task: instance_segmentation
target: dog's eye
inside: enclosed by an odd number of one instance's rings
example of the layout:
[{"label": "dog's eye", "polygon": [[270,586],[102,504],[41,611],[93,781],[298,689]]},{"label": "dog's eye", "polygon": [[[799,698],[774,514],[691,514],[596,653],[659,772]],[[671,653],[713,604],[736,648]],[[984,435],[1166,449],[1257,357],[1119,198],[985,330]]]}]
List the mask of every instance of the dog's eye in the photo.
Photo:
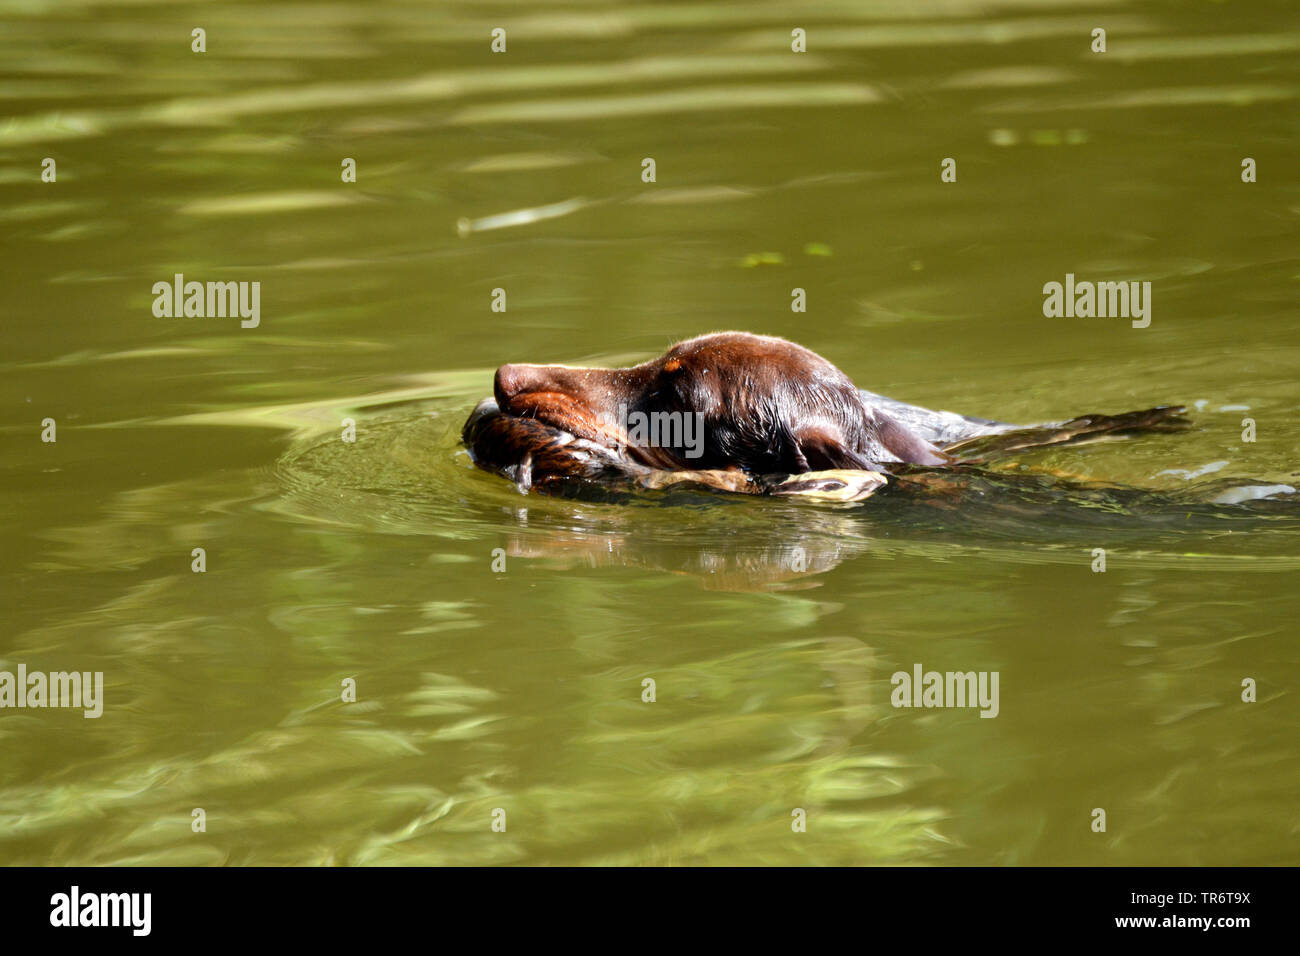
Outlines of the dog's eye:
[{"label": "dog's eye", "polygon": [[678,359],[671,359],[663,365],[663,371],[670,374],[678,372],[681,368],[681,361]]}]

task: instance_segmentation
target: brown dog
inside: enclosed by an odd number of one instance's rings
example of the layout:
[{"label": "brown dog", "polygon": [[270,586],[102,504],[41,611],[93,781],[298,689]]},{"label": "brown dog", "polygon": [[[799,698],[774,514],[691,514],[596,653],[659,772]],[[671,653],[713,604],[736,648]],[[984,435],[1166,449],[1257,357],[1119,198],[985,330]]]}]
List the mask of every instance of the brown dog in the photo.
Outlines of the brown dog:
[{"label": "brown dog", "polygon": [[856,501],[884,483],[888,472],[904,466],[942,467],[993,452],[1075,441],[1098,435],[1179,427],[1181,408],[1163,407],[1117,416],[1085,416],[1064,423],[1025,427],[924,409],[859,390],[845,374],[819,355],[784,339],[727,331],[679,342],[660,357],[630,368],[605,369],[517,364],[504,365],[496,372],[493,396],[473,411],[462,435],[476,464],[511,477],[521,487],[555,491],[565,482],[630,481],[650,488],[686,482],[732,491],[774,494],[802,494]]}]

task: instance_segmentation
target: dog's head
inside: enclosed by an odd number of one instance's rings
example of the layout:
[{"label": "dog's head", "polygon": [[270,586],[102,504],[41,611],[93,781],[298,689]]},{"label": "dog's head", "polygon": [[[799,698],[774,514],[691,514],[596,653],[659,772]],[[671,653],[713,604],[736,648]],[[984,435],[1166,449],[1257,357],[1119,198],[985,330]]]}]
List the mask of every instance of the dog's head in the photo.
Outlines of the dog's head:
[{"label": "dog's head", "polygon": [[[544,436],[552,453],[557,441],[589,452],[594,446],[635,465],[658,469],[730,469],[760,475],[843,469],[878,470],[883,463],[941,464],[946,460],[934,447],[866,404],[850,379],[819,355],[783,339],[730,332],[704,336],[679,343],[658,358],[630,368],[605,369],[519,364],[502,365],[494,378],[495,408],[502,417],[531,423],[511,432],[506,422],[495,425],[517,445]],[[466,439],[479,460],[502,457],[500,448],[477,450],[466,428]]]}]

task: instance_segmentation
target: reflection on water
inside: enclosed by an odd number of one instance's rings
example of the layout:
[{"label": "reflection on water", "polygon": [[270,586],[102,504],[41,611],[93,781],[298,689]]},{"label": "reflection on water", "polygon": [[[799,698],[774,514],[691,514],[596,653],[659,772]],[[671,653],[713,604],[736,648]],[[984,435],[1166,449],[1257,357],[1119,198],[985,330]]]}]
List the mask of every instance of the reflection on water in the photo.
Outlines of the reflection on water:
[{"label": "reflection on water", "polygon": [[[810,52],[791,54],[788,2],[546,5],[511,18],[509,55],[489,59],[489,13],[477,7],[273,3],[203,8],[210,52],[194,55],[172,12],[102,0],[0,5],[6,119],[0,123],[0,237],[9,277],[0,334],[6,387],[0,668],[103,670],[106,713],[6,710],[0,718],[0,861],[7,863],[1279,863],[1296,861],[1293,628],[1300,535],[1292,502],[1256,496],[1300,483],[1293,106],[1300,23],[1289,8],[1017,0],[897,3],[821,0],[799,6]],[[1034,453],[935,481],[919,479],[851,508],[668,491],[616,504],[525,496],[472,466],[456,442],[463,419],[504,361],[624,363],[659,353],[670,340],[726,327],[789,336],[830,357],[862,386],[909,401],[1017,422],[1180,402],[1191,409],[1193,432]],[[1065,274],[1153,282],[1152,326],[1042,318],[1041,285]],[[1001,715],[893,709],[889,678],[914,666],[1001,672]],[[174,275],[262,283],[262,323],[152,317],[150,286]],[[1099,16],[1111,39],[1104,58],[1087,50]],[[958,158],[958,183],[938,183],[940,160]],[[1109,808],[1109,833],[1088,830],[1094,806]],[[791,288],[808,290],[808,314],[789,312]],[[1259,183],[1239,182],[1242,157],[1257,159]],[[57,159],[57,183],[38,182],[43,157]],[[45,417],[58,420],[58,443],[37,440]],[[338,181],[343,157],[357,159],[357,183]],[[1240,702],[1242,679],[1258,681],[1258,703]],[[656,158],[657,183],[641,183],[642,158]],[[508,312],[489,310],[495,288],[508,290]],[[357,703],[340,702],[343,679],[357,680]],[[807,833],[791,832],[793,809],[808,811]],[[207,833],[191,832],[193,808],[207,811]]]}]

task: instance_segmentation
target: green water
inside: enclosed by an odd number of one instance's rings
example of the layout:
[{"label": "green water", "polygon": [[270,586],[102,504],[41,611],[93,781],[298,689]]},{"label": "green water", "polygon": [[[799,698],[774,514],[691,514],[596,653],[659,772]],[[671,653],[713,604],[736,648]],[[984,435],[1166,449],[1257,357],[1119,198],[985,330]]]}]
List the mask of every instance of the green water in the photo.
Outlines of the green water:
[{"label": "green water", "polygon": [[[0,863],[205,864],[675,863],[706,864],[1274,864],[1300,861],[1296,702],[1300,532],[1286,509],[1176,513],[973,494],[945,505],[874,501],[850,509],[686,495],[622,506],[537,498],[470,467],[455,436],[503,361],[614,363],[645,359],[679,338],[728,327],[797,338],[876,392],[1012,422],[1187,402],[1193,431],[1025,457],[1029,467],[1187,495],[1223,479],[1298,486],[1300,15],[1285,3],[884,2],[191,4],[0,1],[0,302],[1,669],[103,671],[104,716],[55,709],[0,711]],[[892,708],[890,675],[924,668],[1000,673],[1000,713]],[[1065,277],[1152,282],[1152,321],[1044,318],[1042,288]],[[188,279],[261,282],[260,320],[154,317],[152,286],[179,273]],[[507,53],[490,53],[490,29],[507,28]],[[807,29],[808,53],[790,52],[791,28]],[[1093,27],[1108,29],[1106,54],[1089,52]],[[207,30],[207,53],[190,51],[192,28]],[[944,157],[957,159],[957,182],[939,181]],[[356,159],[357,183],[340,182],[343,158]],[[791,312],[793,288],[807,290],[807,313]],[[1241,182],[1243,157],[1256,160],[1258,182]]]}]

